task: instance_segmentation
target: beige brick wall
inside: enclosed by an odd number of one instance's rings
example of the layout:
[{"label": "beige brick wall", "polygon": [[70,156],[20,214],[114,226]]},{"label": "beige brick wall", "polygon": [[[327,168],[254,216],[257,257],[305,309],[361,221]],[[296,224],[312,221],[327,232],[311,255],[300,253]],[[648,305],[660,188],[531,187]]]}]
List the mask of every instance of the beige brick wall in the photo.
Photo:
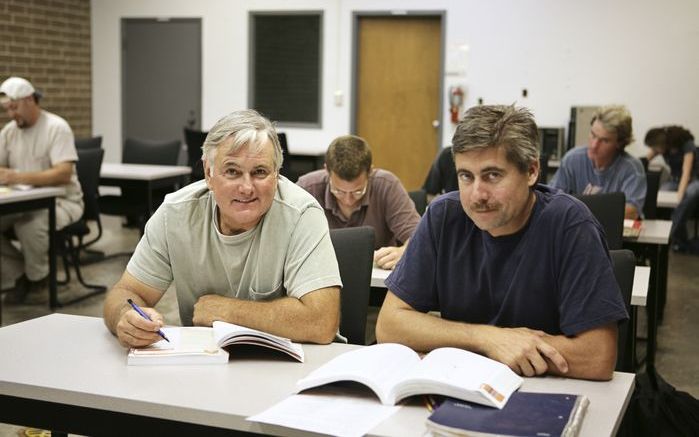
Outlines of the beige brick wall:
[{"label": "beige brick wall", "polygon": [[[1,0],[0,5],[0,81],[12,76],[24,77],[45,94],[41,104],[44,108],[61,116],[67,120],[77,137],[91,136],[91,83],[90,0]],[[0,111],[0,122],[3,126],[9,120],[4,111]]]}]

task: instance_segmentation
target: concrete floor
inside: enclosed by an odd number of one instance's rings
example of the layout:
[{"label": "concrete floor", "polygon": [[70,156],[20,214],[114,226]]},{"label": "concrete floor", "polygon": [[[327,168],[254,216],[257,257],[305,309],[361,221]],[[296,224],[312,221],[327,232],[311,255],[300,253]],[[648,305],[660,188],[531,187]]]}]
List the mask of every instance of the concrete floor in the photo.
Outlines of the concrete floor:
[{"label": "concrete floor", "polygon": [[[699,316],[699,265],[699,257],[695,256],[670,253],[668,284],[668,298],[663,324],[659,327],[658,338],[657,367],[660,374],[679,390],[686,391],[699,398],[699,340]],[[102,250],[109,254],[133,250],[139,238],[137,230],[122,228],[120,218],[103,216],[104,234],[100,241],[93,246],[95,250]],[[121,256],[84,267],[83,272],[87,281],[110,286],[116,282],[124,270],[129,257]],[[3,305],[2,322],[6,325],[52,313],[46,305]],[[57,310],[62,313],[95,316],[101,317],[103,295],[99,295],[79,303]],[[157,306],[168,324],[180,324],[175,293],[168,292]],[[65,299],[80,294],[83,290],[74,277],[72,282],[66,286],[59,287],[59,298]],[[0,436],[11,436],[24,435],[22,427],[0,424]],[[377,312],[375,308],[369,315],[368,337],[372,337]],[[639,314],[639,331],[645,337],[645,311],[641,310]],[[639,344],[639,356],[644,354],[644,342]],[[63,274],[62,266],[59,262],[59,276]]]}]

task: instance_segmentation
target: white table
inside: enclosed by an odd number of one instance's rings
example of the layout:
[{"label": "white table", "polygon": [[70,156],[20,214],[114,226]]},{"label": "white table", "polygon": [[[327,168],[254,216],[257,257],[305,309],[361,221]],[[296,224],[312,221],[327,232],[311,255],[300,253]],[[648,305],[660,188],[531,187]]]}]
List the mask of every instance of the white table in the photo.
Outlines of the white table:
[{"label": "white table", "polygon": [[[126,352],[108,331],[100,318],[55,314],[0,328],[0,350],[9,351],[0,362],[0,421],[90,435],[103,433],[107,430],[114,435],[130,435],[137,428],[140,434],[177,435],[224,435],[226,429],[280,435],[306,435],[302,431],[249,422],[244,418],[262,411],[292,394],[296,381],[337,355],[360,346],[334,343],[330,345],[304,345],[306,361],[302,364],[262,350],[232,350],[230,363],[223,365],[183,366],[126,366]],[[522,390],[584,394],[591,400],[580,436],[609,436],[615,433],[628,403],[634,383],[634,374],[616,372],[610,382],[596,382],[553,377],[526,378]],[[373,429],[370,434],[384,436],[422,436],[425,430],[424,422],[429,413],[421,404],[413,402]]]},{"label": "white table", "polygon": [[129,186],[144,190],[147,196],[148,211],[146,211],[148,218],[155,212],[152,197],[154,189],[173,185],[179,182],[181,177],[191,174],[191,168],[187,166],[150,165],[140,164],[103,163],[101,167],[100,176],[100,185],[115,186],[124,187]]},{"label": "white table", "polygon": [[[51,308],[58,307],[56,276],[56,258],[55,235],[56,230],[55,207],[55,198],[65,194],[65,188],[61,187],[39,187],[25,190],[14,190],[0,194],[0,216],[32,210],[46,208],[49,216],[49,246],[48,250],[49,270],[49,303]],[[0,301],[0,325],[1,323],[2,308]]]},{"label": "white table", "polygon": [[[637,306],[645,306],[648,292],[650,273],[650,267],[644,266],[636,266],[635,268],[631,304]],[[387,270],[376,267],[372,268],[371,287],[386,288],[385,280],[391,272],[391,270]]]},{"label": "white table", "polygon": [[679,202],[677,195],[677,191],[671,191],[659,190],[657,197],[657,208],[668,208],[673,209],[678,206]]}]

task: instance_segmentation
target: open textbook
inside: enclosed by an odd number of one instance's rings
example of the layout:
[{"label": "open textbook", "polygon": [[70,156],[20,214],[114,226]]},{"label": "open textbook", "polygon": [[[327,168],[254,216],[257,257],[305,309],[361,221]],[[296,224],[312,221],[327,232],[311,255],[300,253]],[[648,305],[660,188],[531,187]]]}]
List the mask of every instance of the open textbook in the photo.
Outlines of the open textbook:
[{"label": "open textbook", "polygon": [[519,388],[523,380],[504,364],[465,350],[453,348],[442,348],[434,350],[421,359],[415,351],[403,345],[387,343],[357,349],[338,356],[296,383],[297,392],[335,382],[352,381],[364,384],[375,392],[384,405],[393,405],[406,397],[422,394],[437,394],[499,408],[504,406],[512,393]]},{"label": "open textbook", "polygon": [[239,344],[256,345],[284,352],[300,362],[304,362],[304,353],[301,345],[293,342],[288,339],[257,330],[221,321],[213,321],[213,327],[165,327],[161,329],[171,342],[162,340],[144,348],[133,348],[128,351],[127,365],[191,364],[227,363],[229,354],[223,347]]}]

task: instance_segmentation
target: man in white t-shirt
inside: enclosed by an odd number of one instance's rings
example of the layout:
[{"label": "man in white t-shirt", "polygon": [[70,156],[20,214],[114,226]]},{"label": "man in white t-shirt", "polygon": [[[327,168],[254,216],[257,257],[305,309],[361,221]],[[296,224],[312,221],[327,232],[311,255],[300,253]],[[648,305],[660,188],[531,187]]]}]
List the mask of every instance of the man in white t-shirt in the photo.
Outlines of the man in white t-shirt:
[{"label": "man in white t-shirt", "polygon": [[[213,321],[220,320],[260,330],[301,342],[328,343],[335,337],[339,324],[339,271],[324,212],[312,196],[279,173],[282,163],[282,154],[277,135],[271,122],[253,110],[232,112],[217,122],[209,132],[203,146],[205,178],[169,195],[148,222],[143,235],[122,277],[105,298],[104,321],[124,347],[141,347],[160,340],[157,332],[163,323],[163,317],[153,308],[173,283],[177,294],[181,323],[185,325],[211,326]],[[151,320],[141,317],[127,302],[128,298],[140,305]]]},{"label": "man in white t-shirt", "polygon": [[[41,108],[38,102],[41,96],[28,80],[18,77],[10,77],[0,85],[0,103],[11,119],[0,132],[0,185],[59,186],[65,188],[65,195],[56,198],[56,228],[60,229],[78,220],[83,212],[82,192],[75,169],[77,157],[72,130],[64,119]],[[2,268],[2,287],[6,288],[15,282],[15,289],[6,295],[5,302],[10,303],[39,303],[47,301],[48,265],[48,211],[38,210],[0,217],[0,234],[12,228],[20,244],[20,249],[15,248],[4,236],[0,235],[0,245]]]}]

